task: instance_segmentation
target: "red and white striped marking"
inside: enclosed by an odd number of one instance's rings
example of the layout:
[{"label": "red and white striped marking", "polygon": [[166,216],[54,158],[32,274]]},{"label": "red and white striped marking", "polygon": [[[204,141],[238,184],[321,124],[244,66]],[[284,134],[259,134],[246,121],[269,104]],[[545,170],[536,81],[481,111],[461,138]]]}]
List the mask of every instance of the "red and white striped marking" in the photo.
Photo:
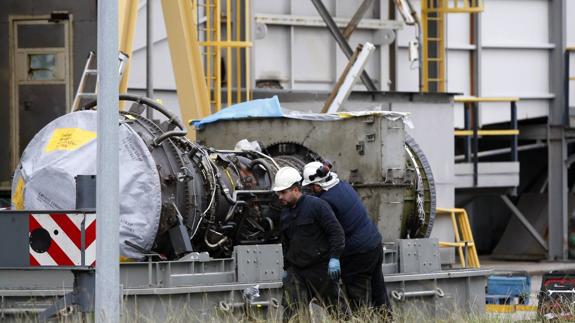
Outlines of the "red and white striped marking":
[{"label": "red and white striped marking", "polygon": [[[29,235],[35,230],[41,228],[45,229],[50,234],[51,242],[46,252],[38,253],[30,247],[30,266],[94,266],[96,258],[96,215],[79,213],[70,214],[58,213],[52,213],[50,214],[30,214],[29,219]],[[82,264],[81,241],[81,228],[82,222],[84,222],[85,232],[85,262]]]}]

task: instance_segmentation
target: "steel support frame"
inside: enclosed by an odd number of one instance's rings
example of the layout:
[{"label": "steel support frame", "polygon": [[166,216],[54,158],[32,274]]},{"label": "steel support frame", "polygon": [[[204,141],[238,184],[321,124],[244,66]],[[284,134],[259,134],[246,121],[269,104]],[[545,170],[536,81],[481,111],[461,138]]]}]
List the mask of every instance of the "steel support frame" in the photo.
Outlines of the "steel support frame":
[{"label": "steel support frame", "polygon": [[532,236],[544,249],[544,250],[548,251],[548,245],[543,238],[532,225],[528,220],[506,195],[501,195],[502,200],[528,231]]},{"label": "steel support frame", "polygon": [[354,14],[346,27],[342,33],[342,34],[347,41],[350,37],[357,27],[357,26],[365,14],[368,8],[373,4],[374,0],[363,0],[362,2]]},{"label": "steel support frame", "polygon": [[[321,0],[311,0],[320,15],[326,24],[329,30],[339,46],[342,50],[347,58],[350,59],[353,54],[353,50],[342,33],[324,5]],[[368,91],[377,91],[377,88],[372,80],[366,71],[363,71],[360,77],[362,81],[366,87]]]},{"label": "steel support frame", "polygon": [[566,70],[564,54],[565,50],[566,16],[566,0],[550,0],[549,5],[549,39],[555,46],[550,50],[549,69],[549,86],[554,96],[550,103],[548,122],[548,172],[549,176],[548,197],[548,260],[566,260],[568,256],[568,215],[567,196],[568,192],[567,179],[568,174],[566,164],[567,147],[565,136],[565,128],[568,124],[568,116],[566,112],[566,96],[564,83]]},{"label": "steel support frame", "polygon": [[[154,96],[153,71],[153,53],[154,49],[153,36],[153,0],[147,0],[146,5],[146,67],[146,96],[152,100]],[[146,117],[151,120],[153,119],[153,111],[151,107],[147,107],[146,112]]]},{"label": "steel support frame", "polygon": [[[118,15],[119,37],[119,51],[123,52],[130,58],[132,58],[133,47],[137,16],[138,16],[138,0],[118,0],[118,7],[119,10]],[[130,59],[128,61],[119,84],[119,93],[125,93],[127,92],[130,69]]]},{"label": "steel support frame", "polygon": [[[162,0],[162,6],[173,69],[175,78],[181,115],[185,125],[189,127],[189,120],[200,119],[207,116],[211,113],[207,87],[204,74],[196,26],[197,25],[191,2],[184,0]],[[195,138],[195,132],[188,128],[188,137]]]}]

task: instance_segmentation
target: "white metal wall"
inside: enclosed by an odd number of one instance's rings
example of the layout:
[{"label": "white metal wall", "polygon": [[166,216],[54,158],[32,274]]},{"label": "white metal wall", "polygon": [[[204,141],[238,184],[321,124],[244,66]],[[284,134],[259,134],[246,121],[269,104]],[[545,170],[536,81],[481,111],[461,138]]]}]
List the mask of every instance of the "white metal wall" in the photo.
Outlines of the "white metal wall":
[{"label": "white metal wall", "polygon": [[[283,88],[299,90],[330,90],[345,66],[347,60],[326,27],[313,27],[302,25],[267,23],[263,26],[257,22],[273,15],[290,16],[302,16],[301,22],[305,24],[306,17],[320,17],[310,0],[283,0],[279,1],[259,0],[254,0],[252,10],[255,21],[254,57],[254,80],[268,79],[279,80]],[[368,62],[366,69],[379,88],[388,89],[389,71],[388,46],[378,47]],[[350,18],[362,1],[334,0],[323,0],[324,4],[333,17],[344,18]],[[352,49],[359,43],[370,42],[378,44],[378,31],[373,29],[364,29],[360,27],[353,34],[350,39]],[[375,1],[365,14],[364,19],[386,19],[388,10],[387,1]],[[356,90],[365,90],[364,86],[359,81]]]},{"label": "white metal wall", "polygon": [[[470,91],[470,53],[476,50],[480,51],[479,96],[520,96],[518,115],[520,119],[536,118],[547,115],[548,102],[553,96],[549,89],[549,50],[553,45],[549,43],[549,33],[548,0],[484,0],[485,9],[480,18],[480,42],[478,46],[470,44],[469,14],[449,14],[447,20],[447,88],[449,92],[468,95]],[[285,89],[308,90],[330,90],[346,63],[345,57],[326,28],[267,24],[265,33],[261,31],[254,22],[253,81],[263,79],[278,79]],[[175,85],[160,2],[154,1],[154,84],[157,89],[175,90]],[[397,91],[418,91],[418,75],[417,66],[411,66],[407,57],[407,42],[415,38],[415,29],[406,25],[397,35]],[[252,0],[252,17],[275,15],[318,16],[317,12],[310,0]],[[140,5],[129,86],[133,89],[145,89],[145,0]],[[390,69],[389,46],[380,46],[373,55],[366,69],[381,89],[389,90]],[[509,121],[509,111],[506,104],[490,104],[482,110],[480,119],[485,124]],[[361,1],[339,0],[324,0],[325,5],[335,17],[349,18]],[[387,20],[389,0],[376,1],[366,14],[366,18]],[[377,42],[377,33],[370,29],[356,30],[351,39],[352,46],[365,41]],[[567,19],[567,46],[575,46],[575,19]],[[461,106],[454,110],[454,126],[463,127],[463,116]],[[570,82],[570,106],[575,108],[575,82]],[[575,17],[575,1],[567,1],[568,17]],[[575,77],[575,63],[571,62],[571,68]],[[356,89],[365,89],[359,81]],[[412,2],[419,8],[419,1]],[[570,56],[575,62],[575,54]]]}]

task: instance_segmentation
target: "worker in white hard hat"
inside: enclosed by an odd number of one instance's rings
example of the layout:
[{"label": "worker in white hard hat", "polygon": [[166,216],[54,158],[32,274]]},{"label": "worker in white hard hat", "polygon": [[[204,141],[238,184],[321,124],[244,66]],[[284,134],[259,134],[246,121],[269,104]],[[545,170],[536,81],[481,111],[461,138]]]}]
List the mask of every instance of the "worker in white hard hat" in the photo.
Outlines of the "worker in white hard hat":
[{"label": "worker in white hard hat", "polygon": [[305,165],[303,171],[303,178],[302,186],[308,187],[316,196],[328,203],[334,212],[345,233],[345,248],[341,256],[342,280],[353,311],[363,306],[370,306],[382,311],[388,318],[391,314],[391,307],[385,286],[382,270],[383,252],[381,235],[375,223],[370,219],[366,209],[362,202],[360,197],[350,184],[339,179],[337,174],[331,171],[332,164],[315,161]]},{"label": "worker in white hard hat", "polygon": [[344,233],[342,228],[328,204],[320,199],[312,196],[302,194],[301,187],[302,175],[293,167],[282,167],[278,171],[272,188],[276,193],[284,209],[281,216],[282,244],[284,259],[284,297],[282,302],[284,306],[284,320],[289,320],[294,314],[305,312],[312,298],[316,298],[329,308],[335,308],[337,301],[340,270],[339,257],[344,248]]}]

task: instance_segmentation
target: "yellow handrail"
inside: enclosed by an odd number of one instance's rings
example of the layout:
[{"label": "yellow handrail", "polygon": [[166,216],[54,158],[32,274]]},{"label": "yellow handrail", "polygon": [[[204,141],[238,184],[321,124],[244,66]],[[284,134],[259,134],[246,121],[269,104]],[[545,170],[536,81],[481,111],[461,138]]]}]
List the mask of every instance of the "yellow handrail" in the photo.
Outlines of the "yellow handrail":
[{"label": "yellow handrail", "polygon": [[459,97],[454,97],[454,101],[457,103],[483,103],[490,102],[488,103],[501,102],[517,102],[521,99],[518,97],[469,97],[457,96]]},{"label": "yellow handrail", "polygon": [[473,13],[482,12],[484,9],[483,0],[444,0],[446,1],[439,0],[436,7],[434,1],[429,1],[429,4],[426,9],[430,12],[457,13]]},{"label": "yellow handrail", "polygon": [[[444,248],[449,247],[456,248],[460,261],[461,266],[464,268],[470,267],[471,268],[480,268],[480,264],[467,214],[465,209],[459,208],[436,208],[436,215],[449,215],[452,223],[455,241],[453,242],[439,242],[439,246]],[[468,262],[466,263],[464,252],[465,248],[468,258]]]},{"label": "yellow handrail", "polygon": [[[516,129],[507,129],[503,130],[478,130],[477,133],[480,136],[510,136],[519,135],[520,131]],[[473,130],[455,130],[454,133],[455,136],[473,136]]]}]

